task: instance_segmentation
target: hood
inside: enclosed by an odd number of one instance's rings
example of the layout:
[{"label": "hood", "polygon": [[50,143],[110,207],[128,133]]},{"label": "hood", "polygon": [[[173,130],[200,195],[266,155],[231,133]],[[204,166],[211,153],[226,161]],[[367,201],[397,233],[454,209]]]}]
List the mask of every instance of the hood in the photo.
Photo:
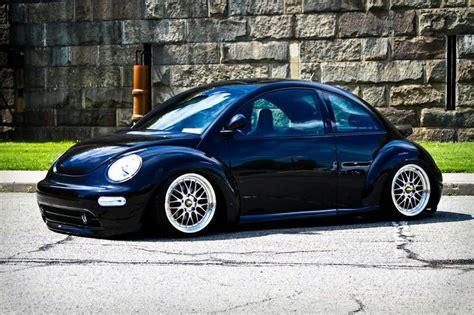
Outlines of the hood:
[{"label": "hood", "polygon": [[200,140],[200,136],[191,134],[173,134],[164,132],[148,131],[138,131],[131,129],[107,136],[99,137],[84,141],[75,145],[65,152],[55,163],[55,172],[62,174],[73,175],[82,175],[90,172],[97,168],[111,159],[127,152],[132,151],[150,146],[163,145],[176,145],[190,147],[196,147]]}]

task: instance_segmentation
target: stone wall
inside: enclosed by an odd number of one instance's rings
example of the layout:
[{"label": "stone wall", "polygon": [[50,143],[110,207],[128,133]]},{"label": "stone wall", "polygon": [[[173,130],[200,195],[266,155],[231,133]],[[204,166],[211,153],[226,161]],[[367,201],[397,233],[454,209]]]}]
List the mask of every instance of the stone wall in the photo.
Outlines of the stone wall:
[{"label": "stone wall", "polygon": [[[135,58],[134,51],[145,43],[152,43],[152,80],[154,105],[187,88],[218,80],[257,77],[292,77],[333,84],[349,89],[377,107],[395,123],[414,125],[416,139],[453,140],[474,139],[474,5],[471,0],[235,0],[90,0],[44,1],[24,0],[11,3],[12,44],[24,47],[26,60],[25,71],[25,117],[28,127],[22,129],[21,135],[27,137],[62,139],[87,137],[105,133],[128,124],[131,113],[132,66]],[[446,112],[446,35],[457,35],[457,102],[455,110]]]},{"label": "stone wall", "polygon": [[[10,25],[8,15],[8,4],[0,4],[0,83],[0,115],[2,122],[11,123],[13,118],[8,110],[6,110],[5,104],[13,108],[14,104],[14,74],[13,69],[9,68],[7,50],[8,52],[10,33]],[[12,128],[0,126],[0,132],[4,132]]]}]

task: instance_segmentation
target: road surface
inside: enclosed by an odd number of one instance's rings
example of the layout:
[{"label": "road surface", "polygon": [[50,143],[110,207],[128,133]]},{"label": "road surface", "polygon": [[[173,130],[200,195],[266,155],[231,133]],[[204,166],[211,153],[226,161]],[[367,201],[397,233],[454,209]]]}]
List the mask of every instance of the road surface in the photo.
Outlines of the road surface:
[{"label": "road surface", "polygon": [[368,218],[337,218],[241,226],[232,230],[222,230],[203,237],[176,240],[143,234],[130,235],[113,239],[97,239],[63,235],[48,231],[41,219],[35,201],[35,195],[26,193],[0,193],[0,274],[0,312],[52,313],[79,312],[132,312],[149,313],[153,312],[276,313],[299,312],[340,313],[472,313],[474,309],[474,197],[443,197],[437,214],[432,218],[413,221],[384,221]]}]

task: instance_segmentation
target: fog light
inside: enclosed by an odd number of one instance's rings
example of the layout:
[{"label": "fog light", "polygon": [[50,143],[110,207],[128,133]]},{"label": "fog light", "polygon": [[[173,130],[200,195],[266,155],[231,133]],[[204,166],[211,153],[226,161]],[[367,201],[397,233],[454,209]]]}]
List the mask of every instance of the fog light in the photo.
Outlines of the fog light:
[{"label": "fog light", "polygon": [[106,207],[115,206],[122,206],[126,204],[126,199],[123,197],[119,197],[101,196],[103,197],[99,197],[98,200],[99,205]]}]

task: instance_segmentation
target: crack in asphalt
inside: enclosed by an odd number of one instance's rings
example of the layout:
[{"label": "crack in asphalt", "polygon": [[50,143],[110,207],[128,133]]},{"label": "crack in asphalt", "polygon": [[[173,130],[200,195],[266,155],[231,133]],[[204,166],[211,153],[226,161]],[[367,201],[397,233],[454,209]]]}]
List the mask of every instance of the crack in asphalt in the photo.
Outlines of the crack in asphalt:
[{"label": "crack in asphalt", "polygon": [[70,235],[69,235],[65,237],[65,238],[55,242],[49,243],[42,245],[36,249],[35,250],[20,252],[13,255],[7,258],[7,259],[11,259],[16,257],[20,255],[47,251],[56,246],[61,245],[72,240],[74,238]]},{"label": "crack in asphalt", "polygon": [[[160,261],[115,261],[111,260],[81,259],[48,259],[36,258],[10,259],[0,259],[0,265],[22,264],[57,265],[91,265],[95,264],[114,265],[136,265],[159,266],[219,266],[242,267],[288,267],[313,266],[322,267],[326,266],[331,267],[337,267],[372,268],[386,269],[390,270],[397,269],[413,270],[415,268],[422,270],[427,266],[398,265],[378,264],[361,264],[339,263],[321,263],[299,262],[289,262],[249,261],[244,261],[220,259],[215,259],[192,260],[188,261],[184,260]],[[443,268],[456,269],[456,268],[443,267]]]},{"label": "crack in asphalt", "polygon": [[[399,243],[396,245],[397,249],[404,251],[406,254],[406,258],[412,260],[423,263],[426,267],[436,269],[441,268],[445,268],[448,266],[461,266],[474,265],[474,258],[462,259],[423,259],[420,255],[409,248],[408,245],[414,242],[414,236],[411,232],[407,221],[400,221],[396,222],[392,222],[393,226],[397,228],[397,236]],[[474,268],[457,268],[466,271],[470,271],[474,270]]]},{"label": "crack in asphalt", "polygon": [[301,295],[303,291],[295,291],[295,293],[289,295],[281,296],[268,297],[257,301],[248,302],[246,303],[234,306],[221,310],[216,311],[211,313],[223,313],[238,309],[243,308],[250,306],[264,303],[272,301],[278,299],[292,299],[297,296]]},{"label": "crack in asphalt", "polygon": [[348,312],[349,315],[351,315],[360,312],[365,312],[365,310],[366,306],[362,303],[363,302],[354,296],[351,296],[352,299],[358,304],[358,308],[355,310]]}]

